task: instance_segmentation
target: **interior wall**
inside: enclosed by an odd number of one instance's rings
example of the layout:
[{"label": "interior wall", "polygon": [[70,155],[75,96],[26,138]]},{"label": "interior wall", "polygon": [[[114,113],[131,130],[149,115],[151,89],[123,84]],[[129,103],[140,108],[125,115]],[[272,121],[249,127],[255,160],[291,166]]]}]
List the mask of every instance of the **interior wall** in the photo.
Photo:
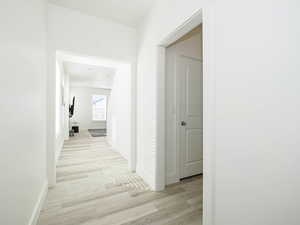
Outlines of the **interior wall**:
[{"label": "interior wall", "polygon": [[[143,165],[139,168],[147,170],[148,179],[155,187],[155,179],[156,131],[155,127],[156,117],[155,111],[156,101],[156,46],[161,40],[193,14],[196,10],[204,8],[204,29],[208,32],[205,36],[205,43],[210,42],[211,46],[204,45],[204,54],[208,54],[213,60],[213,65],[207,65],[205,61],[203,66],[212,68],[215,79],[215,119],[212,123],[215,130],[215,145],[206,151],[214,151],[212,164],[213,170],[207,179],[213,179],[214,185],[211,190],[205,190],[212,195],[212,208],[206,208],[208,203],[204,201],[204,209],[210,211],[213,220],[205,220],[205,225],[250,225],[254,224],[265,225],[299,224],[297,191],[300,187],[298,176],[299,166],[298,160],[300,143],[299,134],[300,124],[298,119],[300,111],[299,104],[299,71],[298,55],[300,49],[299,40],[300,28],[298,24],[300,2],[291,0],[265,1],[239,1],[235,0],[223,1],[219,0],[209,1],[190,0],[188,5],[185,1],[175,0],[159,0],[142,27],[140,46],[138,57],[138,156]],[[210,196],[204,196],[206,201]],[[204,211],[204,218],[208,214]]]},{"label": "interior wall", "polygon": [[[55,128],[53,124],[55,123],[55,64],[56,52],[59,51],[84,56],[89,56],[102,58],[130,64],[132,67],[136,67],[136,55],[137,35],[135,29],[103,19],[83,14],[77,11],[57,6],[53,4],[48,4],[48,19],[47,23],[48,33],[48,98],[48,120],[47,127],[49,140],[47,144],[48,148],[48,177],[50,186],[55,186],[55,166],[53,152],[56,152],[59,145],[55,137]],[[133,70],[132,82],[135,82],[136,76],[135,70]],[[133,110],[135,110],[136,105],[132,105]],[[136,88],[133,85],[133,90]],[[135,128],[134,127],[132,131],[133,133]],[[132,141],[135,142],[134,138]]]},{"label": "interior wall", "polygon": [[68,73],[64,73],[64,125],[65,123],[64,130],[64,140],[68,140],[69,138],[69,129],[70,131],[69,124],[69,112],[70,94],[70,77]]},{"label": "interior wall", "polygon": [[66,80],[67,75],[65,74],[62,62],[57,58],[56,59],[56,67],[55,80],[56,80],[55,87],[55,138],[56,146],[55,157],[56,161],[58,161],[61,151],[62,150],[65,138],[65,132],[68,126],[66,119],[66,117],[69,114],[65,107],[66,107],[65,102],[68,102],[66,98],[65,93],[66,93],[68,84],[64,83],[68,80]]},{"label": "interior wall", "polygon": [[107,89],[94,88],[82,87],[72,87],[71,85],[70,92],[70,97],[69,101],[70,105],[71,103],[73,96],[75,96],[75,103],[74,114],[71,120],[73,122],[78,122],[79,124],[79,130],[98,129],[106,129],[106,121],[93,121],[92,116],[92,96],[95,95],[103,95],[107,96],[107,100],[109,103],[109,97],[111,90]]},{"label": "interior wall", "polygon": [[[215,33],[216,38],[215,47],[217,52],[216,59],[216,146],[217,150],[216,161],[216,224],[231,224],[248,225],[252,224],[267,225],[277,225],[286,224],[295,225],[300,223],[299,215],[296,209],[300,207],[300,203],[295,197],[300,187],[299,174],[300,166],[298,162],[300,142],[299,136],[300,124],[299,116],[300,112],[299,98],[300,68],[299,64],[300,38],[299,14],[300,2],[291,0],[269,1],[235,1],[231,0],[226,2],[219,1],[215,11],[216,17]],[[256,12],[254,17],[251,12]]]},{"label": "interior wall", "polygon": [[130,62],[135,61],[136,57],[136,30],[132,28],[103,19],[87,15],[71,9],[65,8],[52,4],[48,4],[48,30],[50,41],[50,47],[57,50],[69,52],[82,55],[106,58],[114,60]]},{"label": "interior wall", "polygon": [[119,152],[124,158],[128,160],[130,170],[135,170],[135,164],[132,160],[132,134],[130,131],[132,130],[132,107],[131,109],[132,101],[132,73],[130,65],[124,65],[117,68],[115,76],[112,89],[110,97],[110,102],[108,112],[108,125],[107,123],[108,131],[108,139],[111,144],[115,150]]},{"label": "interior wall", "polygon": [[202,26],[199,26],[171,45],[166,49],[166,184],[170,184],[174,183],[179,182],[180,178],[179,170],[180,166],[180,148],[178,147],[179,141],[177,137],[178,127],[178,121],[179,115],[177,114],[179,110],[178,100],[180,91],[178,88],[178,78],[175,71],[176,65],[176,59],[180,53],[198,59],[202,59]]},{"label": "interior wall", "polygon": [[45,1],[39,0],[30,0],[26,1],[14,0],[1,2],[0,13],[0,65],[0,98],[1,104],[0,117],[1,131],[0,140],[1,146],[0,169],[1,184],[0,187],[0,197],[1,201],[0,210],[0,224],[15,225],[31,225],[35,221],[42,198],[47,189],[46,162],[46,69],[46,35],[46,5]]}]

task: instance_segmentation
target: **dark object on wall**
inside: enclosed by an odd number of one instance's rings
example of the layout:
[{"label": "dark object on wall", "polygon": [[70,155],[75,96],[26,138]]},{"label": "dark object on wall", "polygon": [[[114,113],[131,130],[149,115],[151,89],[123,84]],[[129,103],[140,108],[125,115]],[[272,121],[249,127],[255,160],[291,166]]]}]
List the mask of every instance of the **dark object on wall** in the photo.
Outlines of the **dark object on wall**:
[{"label": "dark object on wall", "polygon": [[[71,129],[69,131],[69,135],[70,137],[74,136],[74,131],[72,126],[72,129],[71,126],[70,119],[73,117],[74,113],[75,100],[75,96],[74,96],[72,101],[72,105],[69,105],[69,128],[71,128]],[[79,126],[78,128],[78,133],[79,131]]]},{"label": "dark object on wall", "polygon": [[74,133],[79,133],[79,126],[72,126],[72,129]]},{"label": "dark object on wall", "polygon": [[74,114],[75,98],[75,96],[74,96],[72,101],[72,105],[69,105],[69,118],[73,118],[72,117]]}]

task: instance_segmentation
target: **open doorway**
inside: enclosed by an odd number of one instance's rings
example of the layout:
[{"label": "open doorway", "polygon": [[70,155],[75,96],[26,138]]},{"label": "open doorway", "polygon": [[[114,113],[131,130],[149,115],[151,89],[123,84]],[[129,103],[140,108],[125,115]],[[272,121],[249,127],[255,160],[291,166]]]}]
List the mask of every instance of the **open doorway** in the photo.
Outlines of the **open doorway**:
[{"label": "open doorway", "polygon": [[182,179],[203,174],[203,82],[202,37],[202,24],[195,28],[173,43],[166,48],[166,185],[178,182]]},{"label": "open doorway", "polygon": [[[200,181],[194,186],[199,192],[196,197],[201,196],[201,220],[205,224],[209,224],[213,219],[212,213],[214,206],[213,194],[214,190],[214,139],[215,135],[214,130],[215,102],[214,55],[213,30],[210,29],[213,22],[213,17],[214,13],[208,9],[204,9],[196,12],[179,26],[173,30],[158,43],[157,52],[158,56],[157,67],[158,74],[157,79],[158,90],[157,101],[157,121],[158,153],[156,157],[156,190],[164,190],[169,184],[180,183],[181,179],[196,175],[196,180]],[[175,71],[181,74],[180,79],[176,75]],[[177,67],[176,62],[179,63]]]},{"label": "open doorway", "polygon": [[121,62],[89,56],[84,56],[72,53],[60,51],[56,51],[54,59],[56,68],[52,89],[54,89],[53,100],[54,115],[53,122],[53,148],[50,148],[48,160],[49,169],[54,181],[52,185],[53,187],[58,179],[56,170],[63,146],[66,141],[73,140],[79,137],[85,137],[95,141],[97,137],[106,141],[111,149],[121,155],[126,161],[126,169],[134,173],[135,169],[135,116],[135,97],[133,82],[135,75],[131,63]]},{"label": "open doorway", "polygon": [[158,154],[156,159],[157,163],[156,190],[163,190],[166,185],[178,182],[182,179],[205,173],[203,169],[205,150],[204,144],[205,134],[205,129],[204,125],[207,120],[205,112],[207,107],[204,103],[208,97],[205,91],[205,87],[208,83],[207,77],[204,76],[203,59],[204,55],[203,44],[204,29],[203,28],[203,15],[201,10],[192,16],[188,20],[162,40],[158,47],[158,93],[158,109],[157,113],[158,117],[157,125],[158,139]]},{"label": "open doorway", "polygon": [[116,99],[109,100],[112,92],[116,70],[114,68],[76,63],[65,61],[64,64],[65,76],[66,76],[70,86],[68,95],[69,97],[69,115],[70,121],[69,134],[70,138],[85,133],[91,137],[107,137],[107,139],[112,140],[110,132],[108,137],[107,129],[111,127],[111,118],[116,116],[111,114],[115,112],[109,111],[108,110],[111,104]]},{"label": "open doorway", "polygon": [[[61,115],[71,117],[70,122],[60,126],[61,130],[58,134],[73,134],[65,136],[62,152],[58,154],[56,165],[56,186],[49,191],[49,196],[37,224],[74,224],[74,222],[100,224],[119,224],[138,220],[145,221],[144,215],[148,214],[150,219],[153,218],[154,204],[149,206],[148,201],[163,197],[159,194],[153,194],[150,188],[138,174],[134,172],[135,168],[134,127],[134,97],[132,83],[133,70],[131,64],[90,57],[85,57],[58,51],[56,59],[59,65],[57,80],[58,87],[64,86],[64,88],[55,88],[60,95],[56,98],[58,107],[57,120],[61,121]],[[91,126],[95,129],[103,128],[107,129],[107,135],[94,135],[89,131]],[[105,78],[106,86],[101,78]],[[70,116],[69,107],[73,111]],[[61,99],[62,93],[67,94]],[[99,101],[104,104],[97,105]],[[59,112],[66,110],[63,114]],[[77,128],[72,130],[72,126]]]}]

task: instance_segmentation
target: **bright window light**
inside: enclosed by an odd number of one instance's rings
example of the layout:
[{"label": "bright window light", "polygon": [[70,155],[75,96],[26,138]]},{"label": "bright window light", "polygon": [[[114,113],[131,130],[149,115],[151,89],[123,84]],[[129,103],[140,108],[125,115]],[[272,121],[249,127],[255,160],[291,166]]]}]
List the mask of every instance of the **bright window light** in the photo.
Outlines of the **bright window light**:
[{"label": "bright window light", "polygon": [[103,95],[93,95],[92,98],[92,115],[93,121],[106,121],[106,117],[107,111],[106,113],[107,103],[107,96]]}]

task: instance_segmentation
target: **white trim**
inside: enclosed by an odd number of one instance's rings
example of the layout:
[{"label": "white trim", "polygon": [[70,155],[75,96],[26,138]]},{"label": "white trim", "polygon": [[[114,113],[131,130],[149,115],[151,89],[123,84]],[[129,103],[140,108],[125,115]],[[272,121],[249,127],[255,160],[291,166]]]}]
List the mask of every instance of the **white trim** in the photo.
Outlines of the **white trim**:
[{"label": "white trim", "polygon": [[177,179],[174,177],[165,178],[166,170],[165,153],[166,149],[165,136],[165,130],[166,124],[161,120],[165,118],[165,94],[164,85],[166,75],[165,70],[165,59],[165,48],[189,32],[194,28],[203,22],[203,34],[204,38],[203,53],[203,88],[204,92],[203,107],[204,114],[203,141],[204,141],[203,148],[204,167],[203,168],[204,177],[203,184],[203,225],[214,225],[215,199],[215,74],[214,70],[215,66],[214,53],[214,6],[210,6],[202,10],[196,12],[181,25],[162,40],[158,45],[157,78],[157,119],[156,123],[157,129],[157,138],[156,173],[156,190],[160,190],[164,189],[166,183]]},{"label": "white trim", "polygon": [[48,48],[47,77],[47,170],[48,184],[49,188],[54,187],[56,184],[56,147],[55,126],[55,86],[56,82],[55,69],[56,56],[55,51],[49,51],[49,49]]},{"label": "white trim", "polygon": [[131,150],[130,157],[129,168],[131,172],[135,172],[137,168],[137,62],[133,62],[131,65]]},{"label": "white trim", "polygon": [[194,14],[189,17],[184,23],[179,26],[163,39],[159,44],[159,46],[166,47],[170,45],[188,33],[200,24],[202,23],[202,10],[197,10]]},{"label": "white trim", "polygon": [[214,31],[215,24],[214,15],[215,17],[214,5],[206,7],[203,11],[203,74],[203,127],[203,172],[204,176],[203,185],[203,225],[215,225],[215,193],[216,195],[215,186],[215,178],[216,168],[215,164],[216,156],[216,139],[215,128],[216,108],[215,104],[216,92],[215,82],[216,84],[215,69],[216,68],[215,61],[215,29]]},{"label": "white trim", "polygon": [[155,176],[156,178],[155,187],[154,191],[160,191],[164,189],[166,181],[165,168],[166,140],[165,142],[166,137],[165,132],[166,128],[165,111],[165,98],[166,94],[165,91],[166,69],[166,63],[165,59],[166,49],[159,46],[157,50],[157,58],[159,59],[157,63],[157,101],[156,129],[157,141],[156,168],[156,172]]},{"label": "white trim", "polygon": [[42,189],[39,195],[37,203],[35,205],[33,212],[29,221],[28,225],[36,225],[38,221],[40,213],[43,207],[44,203],[45,202],[48,191],[48,181],[45,181],[43,185]]}]

